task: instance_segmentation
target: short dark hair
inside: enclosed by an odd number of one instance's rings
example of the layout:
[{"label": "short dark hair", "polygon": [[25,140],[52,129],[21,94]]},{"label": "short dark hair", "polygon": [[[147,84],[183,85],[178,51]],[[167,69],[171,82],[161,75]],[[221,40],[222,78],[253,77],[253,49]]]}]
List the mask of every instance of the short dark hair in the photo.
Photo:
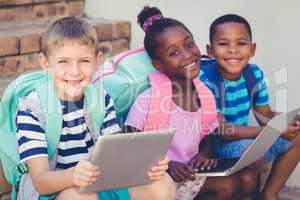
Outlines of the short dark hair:
[{"label": "short dark hair", "polygon": [[252,40],[252,33],[250,25],[248,21],[244,18],[238,15],[234,14],[228,14],[221,16],[214,20],[210,26],[209,33],[209,39],[211,44],[213,39],[213,38],[215,34],[217,27],[220,25],[231,22],[239,23],[244,25],[250,37],[250,40]]},{"label": "short dark hair", "polygon": [[[156,37],[161,33],[168,28],[177,26],[182,27],[192,35],[189,29],[181,22],[177,20],[170,18],[164,18],[160,10],[156,7],[149,7],[147,6],[143,8],[143,9],[138,15],[138,23],[145,32],[144,43],[144,47],[149,56],[152,60],[158,59],[159,58],[155,53],[155,51],[158,45],[156,41]],[[145,31],[144,24],[150,17],[154,16],[157,15],[161,16],[161,18],[155,20]]]}]

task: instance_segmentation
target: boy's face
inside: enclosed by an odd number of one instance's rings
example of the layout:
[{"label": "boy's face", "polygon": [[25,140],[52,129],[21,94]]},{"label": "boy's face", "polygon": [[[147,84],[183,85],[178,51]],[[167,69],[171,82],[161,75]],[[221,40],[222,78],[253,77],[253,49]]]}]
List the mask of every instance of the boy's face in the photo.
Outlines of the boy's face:
[{"label": "boy's face", "polygon": [[95,50],[90,47],[86,45],[81,45],[75,42],[70,42],[52,48],[47,57],[43,54],[40,54],[40,63],[43,69],[49,71],[53,76],[54,81],[54,85],[60,99],[67,101],[74,101],[78,100],[82,97],[85,87],[90,83],[92,76],[100,62],[101,54],[96,55]]},{"label": "boy's face", "polygon": [[167,74],[170,78],[187,79],[193,79],[197,77],[199,73],[200,59],[200,52],[191,34],[182,27],[178,26],[174,27],[167,28],[164,32],[157,36],[156,40],[159,45],[156,51],[156,54],[159,58],[159,60],[155,60],[154,63],[155,67]]},{"label": "boy's face", "polygon": [[219,69],[224,78],[230,80],[237,80],[242,72],[244,68],[248,63],[251,57],[253,57],[255,52],[256,44],[251,42],[250,36],[244,24],[233,22],[229,22],[217,26],[216,29],[215,34],[212,39],[212,44],[207,46],[207,50],[208,56],[214,57],[220,68]]}]

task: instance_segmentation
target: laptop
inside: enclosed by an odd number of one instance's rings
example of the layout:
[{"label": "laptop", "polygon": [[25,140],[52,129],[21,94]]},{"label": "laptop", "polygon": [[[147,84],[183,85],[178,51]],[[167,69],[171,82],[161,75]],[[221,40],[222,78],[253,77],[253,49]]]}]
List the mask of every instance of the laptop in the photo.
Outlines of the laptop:
[{"label": "laptop", "polygon": [[251,144],[249,145],[240,158],[223,158],[219,159],[217,167],[209,170],[203,170],[205,171],[198,170],[199,175],[204,176],[212,177],[219,176],[228,176],[237,172],[247,166],[262,158],[271,146],[275,143],[277,139],[282,133],[282,132],[286,130],[288,125],[300,111],[300,107],[287,113],[283,113],[272,118],[265,127]]},{"label": "laptop", "polygon": [[97,192],[112,189],[132,187],[142,185],[149,184],[150,180],[148,176],[148,173],[153,166],[160,160],[164,158],[167,152],[170,143],[175,133],[175,129],[170,129],[170,130],[146,132],[126,133],[100,136],[97,141],[94,149],[90,157],[90,161],[99,167],[101,173],[97,181],[91,186],[80,188],[80,192],[84,193],[93,192]]}]

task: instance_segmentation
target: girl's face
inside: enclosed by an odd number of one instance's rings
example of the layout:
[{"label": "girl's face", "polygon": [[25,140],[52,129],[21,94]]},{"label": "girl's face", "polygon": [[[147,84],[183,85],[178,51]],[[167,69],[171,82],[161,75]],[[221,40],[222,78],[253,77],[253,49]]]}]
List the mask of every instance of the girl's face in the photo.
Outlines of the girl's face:
[{"label": "girl's face", "polygon": [[153,64],[155,65],[157,69],[163,72],[167,75],[172,79],[186,79],[190,80],[198,77],[200,68],[200,51],[195,43],[193,38],[191,34],[181,26],[169,27],[156,37],[156,41],[158,45],[156,49],[156,54],[159,59],[153,60]]}]

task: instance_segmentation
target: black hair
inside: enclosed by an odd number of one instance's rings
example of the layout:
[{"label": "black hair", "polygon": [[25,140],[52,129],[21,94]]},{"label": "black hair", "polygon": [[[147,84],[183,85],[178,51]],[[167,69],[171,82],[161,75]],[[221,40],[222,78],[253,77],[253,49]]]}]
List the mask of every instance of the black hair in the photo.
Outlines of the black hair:
[{"label": "black hair", "polygon": [[250,40],[252,40],[252,33],[250,25],[248,21],[244,18],[238,15],[234,14],[227,14],[222,16],[221,16],[214,20],[212,24],[210,25],[209,34],[209,39],[211,44],[213,39],[213,38],[215,34],[217,27],[220,25],[231,22],[239,23],[244,25],[250,37]]},{"label": "black hair", "polygon": [[[144,43],[144,47],[146,51],[152,60],[158,59],[159,57],[154,53],[157,51],[155,51],[158,46],[156,39],[157,35],[158,35],[167,29],[167,28],[179,26],[182,27],[192,35],[192,34],[189,30],[184,24],[177,20],[170,18],[164,18],[161,12],[157,7],[153,7],[145,6],[142,11],[138,14],[138,23],[145,32]],[[160,15],[161,17],[160,19],[156,19],[145,31],[144,24],[150,17],[151,17],[156,15]]]}]

